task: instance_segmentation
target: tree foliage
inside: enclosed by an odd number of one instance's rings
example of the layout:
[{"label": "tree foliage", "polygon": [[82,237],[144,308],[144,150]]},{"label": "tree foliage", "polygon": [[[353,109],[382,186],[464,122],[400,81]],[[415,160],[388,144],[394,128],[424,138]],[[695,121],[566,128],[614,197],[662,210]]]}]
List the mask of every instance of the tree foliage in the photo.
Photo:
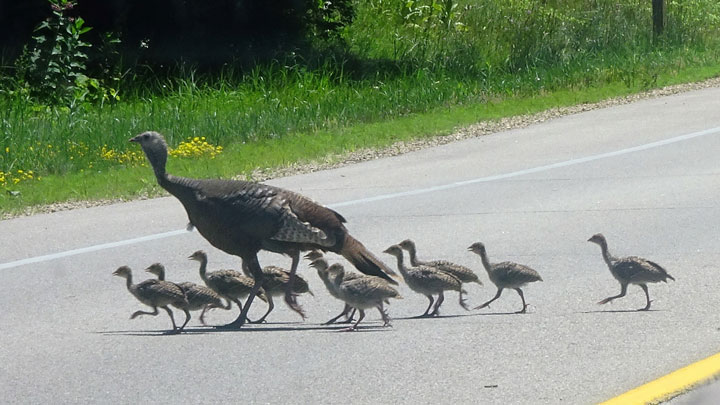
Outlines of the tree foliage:
[{"label": "tree foliage", "polygon": [[[171,64],[181,61],[192,63],[200,67],[210,67],[237,61],[252,62],[274,57],[283,52],[305,45],[316,37],[335,38],[340,30],[353,20],[352,0],[217,0],[207,1],[173,0],[79,0],[72,11],[72,17],[82,17],[93,30],[86,38],[94,46],[100,43],[107,32],[114,32],[122,41],[122,55],[127,62],[156,65]],[[44,20],[53,16],[47,0],[0,0],[0,48],[5,58],[17,58],[22,47],[30,41],[34,30]]]}]

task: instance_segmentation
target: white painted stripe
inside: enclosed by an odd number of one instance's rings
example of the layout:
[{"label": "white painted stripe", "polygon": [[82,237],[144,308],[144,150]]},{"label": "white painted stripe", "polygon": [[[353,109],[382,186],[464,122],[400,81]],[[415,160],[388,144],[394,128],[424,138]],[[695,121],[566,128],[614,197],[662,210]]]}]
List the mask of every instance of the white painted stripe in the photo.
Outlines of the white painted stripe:
[{"label": "white painted stripe", "polygon": [[[425,188],[376,196],[327,205],[331,208],[338,208],[409,196],[424,194],[460,187],[472,184],[488,182],[506,179],[594,161],[646,150],[684,141],[703,136],[715,134],[720,132],[720,127],[708,129],[620,150],[560,162],[497,175],[483,177]],[[48,261],[70,256],[138,243],[146,241],[161,239],[188,233],[187,229],[178,230],[125,240],[97,245],[46,255],[0,264],[0,270],[28,264]]]},{"label": "white painted stripe", "polygon": [[61,258],[112,248],[123,246],[154,240],[161,239],[188,233],[188,231],[184,229],[155,234],[120,241],[101,244],[57,253],[29,258],[6,263],[0,265],[0,270],[11,268],[34,263],[49,261]]},{"label": "white painted stripe", "polygon": [[501,174],[445,184],[432,187],[382,195],[328,205],[331,208],[335,208],[391,199],[440,191],[456,188],[472,184],[488,182],[506,179],[550,170],[618,156],[654,148],[720,132],[720,127],[713,128],[667,139],[620,150],[564,161],[542,166]]}]

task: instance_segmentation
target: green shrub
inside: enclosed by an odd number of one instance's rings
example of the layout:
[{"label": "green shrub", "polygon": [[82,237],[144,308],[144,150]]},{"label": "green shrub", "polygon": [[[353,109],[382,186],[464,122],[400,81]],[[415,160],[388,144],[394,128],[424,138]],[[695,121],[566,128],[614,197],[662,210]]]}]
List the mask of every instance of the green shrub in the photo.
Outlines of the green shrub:
[{"label": "green shrub", "polygon": [[82,102],[100,102],[120,99],[117,90],[105,87],[101,81],[86,75],[86,64],[90,44],[82,39],[83,35],[93,28],[86,26],[83,18],[67,16],[68,11],[74,9],[75,3],[69,0],[48,0],[52,11],[52,16],[38,25],[30,45],[25,47],[23,54],[16,62],[18,79],[16,83],[27,91],[38,103],[73,107]]},{"label": "green shrub", "polygon": [[81,90],[80,86],[87,86],[87,79],[84,74],[87,56],[86,49],[90,45],[81,39],[82,35],[92,28],[84,27],[85,21],[81,18],[66,17],[66,12],[74,7],[74,3],[68,0],[48,0],[52,9],[52,17],[37,26],[30,47],[26,47],[22,57],[18,60],[18,69],[20,81],[28,88],[32,96],[49,103],[67,105],[73,103],[77,92]]}]

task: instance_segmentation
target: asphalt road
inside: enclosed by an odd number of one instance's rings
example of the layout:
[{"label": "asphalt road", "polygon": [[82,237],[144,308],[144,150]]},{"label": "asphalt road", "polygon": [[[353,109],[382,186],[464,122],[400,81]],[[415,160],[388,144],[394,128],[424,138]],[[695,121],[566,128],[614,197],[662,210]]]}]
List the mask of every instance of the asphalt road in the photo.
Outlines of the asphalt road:
[{"label": "asphalt road", "polygon": [[[199,282],[196,265],[185,258],[197,249],[208,250],[211,269],[237,267],[240,261],[209,246],[198,233],[177,232],[163,238],[136,238],[184,229],[187,220],[181,205],[172,197],[0,221],[0,309],[0,398],[6,403],[250,402],[255,403],[597,403],[720,350],[717,299],[720,222],[720,89],[714,88],[583,113],[536,125],[403,155],[270,182],[302,193],[339,210],[347,219],[351,233],[389,263],[393,262],[381,250],[408,237],[415,239],[421,259],[444,258],[473,267],[487,285],[468,287],[470,304],[476,306],[495,295],[478,257],[465,250],[473,241],[485,242],[491,261],[513,260],[534,267],[545,279],[524,289],[530,313],[516,316],[521,300],[510,290],[487,309],[467,312],[458,307],[455,293],[448,296],[438,319],[411,319],[425,310],[426,299],[401,286],[404,299],[389,306],[393,328],[384,328],[373,310],[357,333],[337,333],[338,326],[321,325],[343,307],[330,297],[313,271],[303,263],[301,270],[316,296],[300,298],[310,317],[303,322],[280,302],[268,323],[230,332],[199,326],[196,313],[185,335],[163,336],[170,323],[165,315],[128,320],[129,314],[143,307],[125,290],[124,281],[110,274],[120,265],[131,265],[138,280],[147,277],[141,270],[157,260],[166,264],[169,280]],[[604,232],[613,254],[645,256],[665,266],[678,282],[651,286],[652,311],[634,312],[645,304],[641,289],[631,286],[627,297],[601,307],[596,302],[619,291],[596,246],[585,241],[596,232]],[[206,319],[217,325],[235,319],[236,313],[215,310]],[[15,261],[91,247],[75,254],[16,265]],[[264,253],[260,263],[288,266],[288,259]],[[257,317],[266,307],[258,302],[250,312]]]}]

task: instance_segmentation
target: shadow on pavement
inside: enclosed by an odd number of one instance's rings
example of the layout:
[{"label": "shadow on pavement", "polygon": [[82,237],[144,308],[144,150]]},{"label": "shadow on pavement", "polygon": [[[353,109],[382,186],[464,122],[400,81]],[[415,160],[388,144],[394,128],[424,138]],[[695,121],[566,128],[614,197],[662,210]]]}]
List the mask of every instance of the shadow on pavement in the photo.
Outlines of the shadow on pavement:
[{"label": "shadow on pavement", "polygon": [[[168,330],[122,330],[96,331],[92,333],[110,336],[120,335],[129,336],[152,336],[156,337],[163,336],[189,335],[237,332],[288,332],[315,331],[336,332],[347,328],[349,325],[318,325],[300,324],[293,326],[278,323],[276,327],[271,324],[253,325],[246,325],[239,329],[208,326],[202,327],[185,328],[183,332],[179,334]],[[357,332],[368,332],[388,330],[392,330],[392,327],[385,327],[381,325],[361,325],[358,328]]]}]

